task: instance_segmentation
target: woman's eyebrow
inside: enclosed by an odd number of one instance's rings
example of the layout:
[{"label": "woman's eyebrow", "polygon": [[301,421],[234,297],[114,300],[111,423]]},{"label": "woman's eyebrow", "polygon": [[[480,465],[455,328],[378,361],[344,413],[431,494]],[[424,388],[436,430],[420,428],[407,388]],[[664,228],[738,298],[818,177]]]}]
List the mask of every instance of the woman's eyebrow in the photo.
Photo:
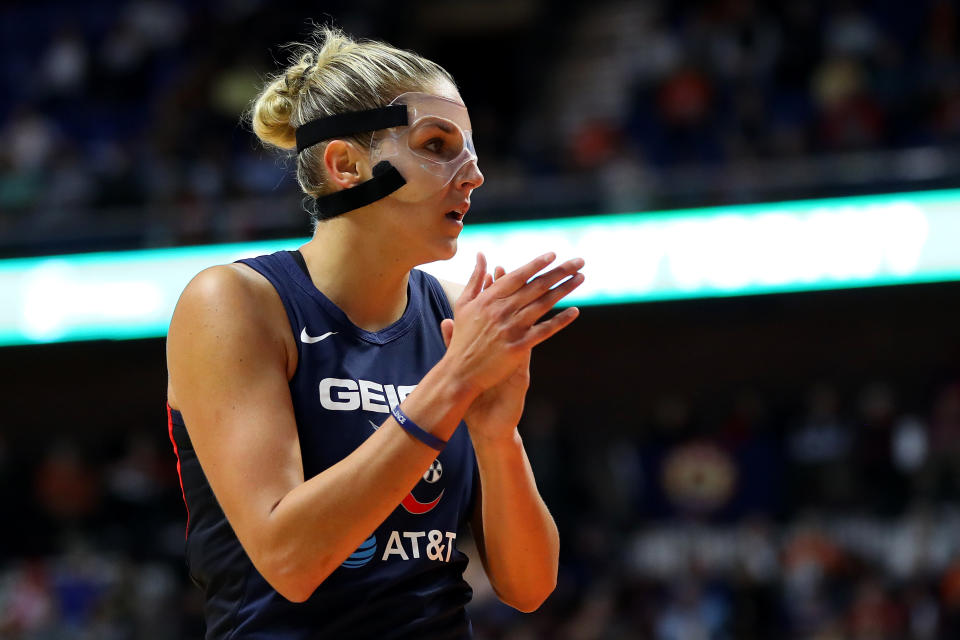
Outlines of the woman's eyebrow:
[{"label": "woman's eyebrow", "polygon": [[440,129],[446,133],[453,133],[453,129],[450,124],[444,122],[440,122],[434,121],[435,122],[430,122],[426,125],[436,127]]}]

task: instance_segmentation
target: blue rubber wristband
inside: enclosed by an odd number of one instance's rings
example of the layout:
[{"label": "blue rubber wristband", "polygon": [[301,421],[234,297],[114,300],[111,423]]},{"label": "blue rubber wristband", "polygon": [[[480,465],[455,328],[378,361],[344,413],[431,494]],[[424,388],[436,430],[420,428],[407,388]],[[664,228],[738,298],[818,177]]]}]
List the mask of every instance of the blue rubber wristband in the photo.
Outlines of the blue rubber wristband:
[{"label": "blue rubber wristband", "polygon": [[391,406],[391,412],[396,421],[405,431],[418,440],[427,445],[439,451],[443,450],[447,442],[422,429],[415,423],[400,409],[399,405]]}]

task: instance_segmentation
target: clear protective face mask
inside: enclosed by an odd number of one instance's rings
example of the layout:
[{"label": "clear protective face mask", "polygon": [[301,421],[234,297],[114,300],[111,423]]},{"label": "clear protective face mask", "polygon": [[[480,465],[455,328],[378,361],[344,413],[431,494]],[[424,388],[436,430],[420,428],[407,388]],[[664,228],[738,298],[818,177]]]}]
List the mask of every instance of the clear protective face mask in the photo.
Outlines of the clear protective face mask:
[{"label": "clear protective face mask", "polygon": [[407,183],[392,194],[404,202],[419,202],[427,199],[448,185],[466,164],[473,163],[477,172],[477,156],[473,142],[470,119],[465,106],[453,100],[425,93],[407,92],[396,97],[390,105],[404,104],[407,108],[409,125],[390,128],[374,133],[371,145],[371,167],[385,160],[398,170]]}]

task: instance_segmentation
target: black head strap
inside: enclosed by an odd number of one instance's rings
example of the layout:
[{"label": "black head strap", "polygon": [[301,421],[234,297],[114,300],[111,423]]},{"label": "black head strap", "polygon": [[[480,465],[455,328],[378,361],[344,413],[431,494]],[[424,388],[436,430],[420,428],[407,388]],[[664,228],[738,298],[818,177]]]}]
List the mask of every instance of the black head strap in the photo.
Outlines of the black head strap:
[{"label": "black head strap", "polygon": [[344,113],[312,120],[297,128],[295,133],[298,153],[311,146],[328,139],[408,124],[408,114],[406,105],[398,104],[368,110]]},{"label": "black head strap", "polygon": [[373,178],[350,188],[334,192],[316,199],[315,207],[319,219],[325,220],[372,203],[392,193],[404,185],[406,181],[396,168],[386,161],[382,161],[373,167]]}]

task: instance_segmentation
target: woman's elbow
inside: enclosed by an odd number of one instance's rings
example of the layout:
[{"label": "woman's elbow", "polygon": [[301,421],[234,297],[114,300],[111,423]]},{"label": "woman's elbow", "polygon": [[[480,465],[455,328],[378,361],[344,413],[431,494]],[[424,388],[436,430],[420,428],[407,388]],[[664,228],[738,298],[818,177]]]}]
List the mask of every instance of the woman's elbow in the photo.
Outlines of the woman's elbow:
[{"label": "woman's elbow", "polygon": [[273,566],[260,571],[263,577],[277,593],[287,600],[294,603],[303,603],[312,595],[319,583],[307,580],[304,575],[293,567],[281,567]]},{"label": "woman's elbow", "polygon": [[254,565],[271,587],[287,600],[294,603],[301,603],[310,598],[313,593],[330,572],[314,570],[301,560],[289,553],[285,553],[282,549],[278,549],[271,553],[263,554],[258,562],[254,562]]},{"label": "woman's elbow", "polygon": [[313,590],[303,588],[298,585],[291,584],[289,585],[277,583],[271,583],[275,591],[285,599],[292,603],[303,603],[312,595]]},{"label": "woman's elbow", "polygon": [[556,577],[554,576],[553,580],[540,586],[530,587],[514,594],[498,594],[502,602],[523,613],[531,613],[540,608],[556,588]]}]

